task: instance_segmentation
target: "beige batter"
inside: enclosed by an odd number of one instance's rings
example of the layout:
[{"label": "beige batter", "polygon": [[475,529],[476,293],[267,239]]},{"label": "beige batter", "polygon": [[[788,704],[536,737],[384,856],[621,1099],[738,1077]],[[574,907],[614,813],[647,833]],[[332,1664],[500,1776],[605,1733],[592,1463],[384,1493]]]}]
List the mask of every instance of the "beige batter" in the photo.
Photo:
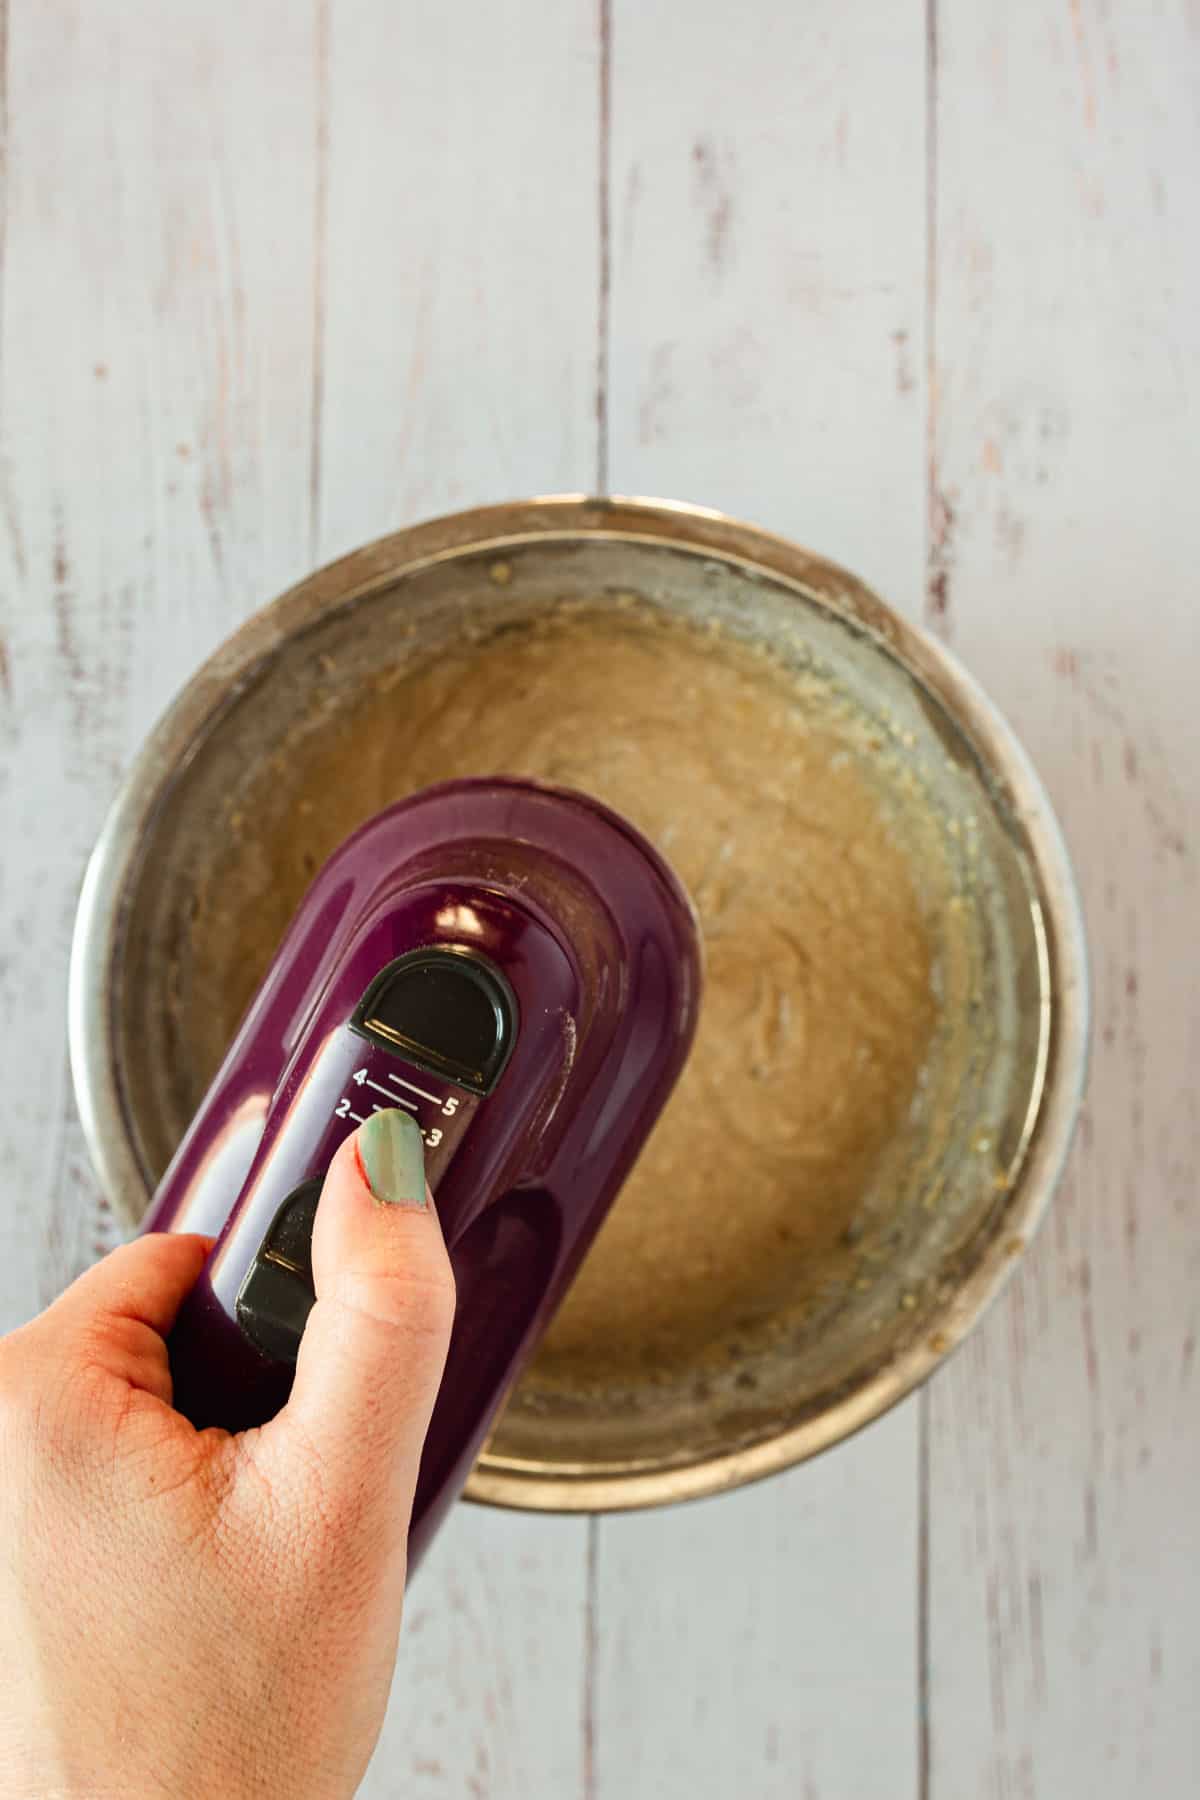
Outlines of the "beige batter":
[{"label": "beige batter", "polygon": [[633,820],[668,856],[694,898],[704,928],[706,987],[697,1043],[679,1087],[550,1332],[538,1365],[542,1378],[578,1382],[603,1369],[677,1365],[718,1335],[728,1340],[790,1294],[830,1249],[848,1238],[884,1145],[909,1106],[934,1025],[929,943],[909,865],[886,820],[872,775],[870,742],[762,658],[696,630],[669,629],[612,612],[554,618],[452,654],[413,675],[383,680],[366,705],[298,747],[305,801],[284,842],[263,848],[274,879],[272,897],[232,934],[216,907],[198,922],[212,960],[227,965],[219,1029],[226,1042],[315,866],[357,823],[407,791],[457,775],[523,773],[587,789]]}]

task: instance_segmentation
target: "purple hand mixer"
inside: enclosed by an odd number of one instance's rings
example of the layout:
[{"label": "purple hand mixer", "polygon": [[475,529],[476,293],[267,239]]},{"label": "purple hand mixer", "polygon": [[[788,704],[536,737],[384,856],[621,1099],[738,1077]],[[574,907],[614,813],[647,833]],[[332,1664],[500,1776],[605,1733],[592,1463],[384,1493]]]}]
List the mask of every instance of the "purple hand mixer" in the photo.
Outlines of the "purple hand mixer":
[{"label": "purple hand mixer", "polygon": [[287,1399],[312,1294],[311,1231],[324,1174],[338,1146],[375,1107],[406,1107],[425,1140],[427,1173],[457,1279],[458,1303],[447,1367],[423,1454],[409,1550],[414,1563],[461,1489],[507,1391],[544,1330],[673,1087],[692,1041],[701,983],[697,926],[684,890],[655,850],[620,817],[583,795],[512,779],[450,782],[407,799],[367,823],[333,855],[314,881],[150,1207],[144,1229],[204,1232],[218,1239],[169,1340],[177,1406],[197,1424],[241,1429],[271,1417]]}]

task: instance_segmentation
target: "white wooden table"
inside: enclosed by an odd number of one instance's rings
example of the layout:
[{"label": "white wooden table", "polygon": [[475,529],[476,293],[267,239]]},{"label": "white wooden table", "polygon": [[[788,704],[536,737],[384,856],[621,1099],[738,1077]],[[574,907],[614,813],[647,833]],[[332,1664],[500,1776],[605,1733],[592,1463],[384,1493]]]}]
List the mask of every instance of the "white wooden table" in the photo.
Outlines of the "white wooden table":
[{"label": "white wooden table", "polygon": [[10,0],[4,6],[0,247],[0,1327],[18,1323],[115,1238],[73,1118],[63,1026],[67,946],[80,870],[124,763],[180,681],[245,614],[317,563],[419,515],[535,492],[596,489],[690,498],[750,517],[837,557],[948,639],[1010,714],[1051,786],[1078,861],[1093,938],[1097,1031],[1089,1102],[1071,1173],[1035,1251],[979,1332],[925,1393],[844,1449],[753,1491],[663,1515],[564,1521],[460,1509],[414,1589],[392,1709],[366,1793],[471,1800],[1075,1800],[1184,1799],[1200,1789],[1199,983],[1198,979],[1200,414],[1200,17],[1195,0],[673,0],[521,0],[456,7],[440,0]]}]

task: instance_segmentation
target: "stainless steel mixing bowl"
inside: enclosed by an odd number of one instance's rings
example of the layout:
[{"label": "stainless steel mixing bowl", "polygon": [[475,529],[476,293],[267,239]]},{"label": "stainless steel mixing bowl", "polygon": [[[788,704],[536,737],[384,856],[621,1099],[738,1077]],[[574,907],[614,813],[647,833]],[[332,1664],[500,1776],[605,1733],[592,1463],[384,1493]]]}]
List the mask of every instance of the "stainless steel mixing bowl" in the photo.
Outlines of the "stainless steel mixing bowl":
[{"label": "stainless steel mixing bowl", "polygon": [[933,834],[954,886],[933,922],[944,960],[958,969],[927,1074],[936,1130],[916,1106],[882,1167],[877,1202],[799,1301],[712,1345],[703,1367],[604,1378],[602,1361],[581,1384],[536,1362],[517,1388],[469,1485],[475,1499],[542,1509],[608,1509],[655,1503],[732,1487],[808,1457],[858,1429],[914,1388],[954,1348],[1004,1282],[1047,1205],[1067,1151],[1085,1072],[1087,997],[1084,936],[1068,860],[1045,794],[1015,737],[969,677],[937,645],[842,570],[786,542],[704,510],[663,503],[560,497],[475,511],[402,531],[318,572],[253,618],[199,672],[170,707],[125,780],[91,864],[81,902],[71,973],[71,1043],[78,1103],[100,1180],[132,1227],[222,1054],[256,971],[234,973],[221,944],[202,932],[203,897],[220,888],[281,929],[300,895],[269,846],[305,844],[287,867],[309,869],[356,820],[352,795],[338,820],[314,820],[303,788],[304,746],[338,730],[383,666],[393,687],[446,652],[527,628],[564,606],[641,607],[759,647],[805,682],[825,683],[872,725],[911,815]]}]

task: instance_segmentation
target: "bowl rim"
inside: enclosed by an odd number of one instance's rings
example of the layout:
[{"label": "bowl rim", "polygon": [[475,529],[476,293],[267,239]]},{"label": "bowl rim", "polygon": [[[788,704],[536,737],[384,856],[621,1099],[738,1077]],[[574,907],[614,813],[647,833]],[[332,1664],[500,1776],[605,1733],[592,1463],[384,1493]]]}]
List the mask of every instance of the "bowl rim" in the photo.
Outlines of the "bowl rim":
[{"label": "bowl rim", "polygon": [[466,1497],[495,1505],[553,1512],[618,1511],[726,1492],[809,1459],[867,1426],[915,1390],[948,1358],[1006,1285],[1047,1209],[1065,1165],[1082,1100],[1089,1052],[1090,987],[1084,918],[1066,844],[1048,795],[1015,731],[959,661],[922,627],[898,614],[846,569],[782,537],[705,507],[672,500],[558,494],[476,508],[416,524],[383,537],[313,572],[246,620],[198,669],[169,704],[122,779],[83,878],[72,944],[68,988],[69,1053],[78,1112],[93,1165],[122,1222],[133,1229],[141,1217],[133,1197],[146,1192],[147,1176],[135,1151],[115,1056],[113,969],[123,932],[127,888],[154,810],[207,731],[289,640],[324,619],[428,565],[467,554],[498,558],[530,541],[631,539],[732,562],[797,588],[876,637],[938,700],[971,742],[995,789],[1024,835],[1041,910],[1047,983],[1044,1075],[1026,1155],[1003,1207],[1003,1228],[992,1232],[973,1265],[919,1335],[812,1416],[751,1444],[682,1463],[614,1467],[535,1463],[498,1455],[486,1445],[467,1485]]}]

